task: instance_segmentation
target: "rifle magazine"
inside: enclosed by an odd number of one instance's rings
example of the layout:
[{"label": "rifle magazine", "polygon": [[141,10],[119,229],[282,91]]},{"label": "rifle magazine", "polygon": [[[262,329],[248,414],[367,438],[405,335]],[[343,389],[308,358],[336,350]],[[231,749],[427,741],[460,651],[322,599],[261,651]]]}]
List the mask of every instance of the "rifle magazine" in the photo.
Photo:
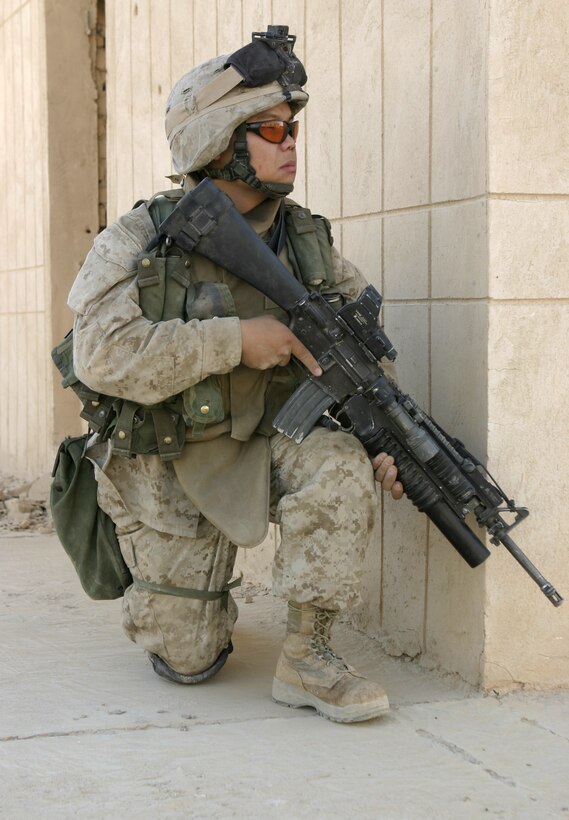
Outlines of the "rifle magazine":
[{"label": "rifle magazine", "polygon": [[334,403],[334,398],[326,393],[319,385],[308,378],[293,394],[283,406],[273,421],[273,425],[277,431],[292,439],[297,443],[301,443],[325,411],[329,409]]}]

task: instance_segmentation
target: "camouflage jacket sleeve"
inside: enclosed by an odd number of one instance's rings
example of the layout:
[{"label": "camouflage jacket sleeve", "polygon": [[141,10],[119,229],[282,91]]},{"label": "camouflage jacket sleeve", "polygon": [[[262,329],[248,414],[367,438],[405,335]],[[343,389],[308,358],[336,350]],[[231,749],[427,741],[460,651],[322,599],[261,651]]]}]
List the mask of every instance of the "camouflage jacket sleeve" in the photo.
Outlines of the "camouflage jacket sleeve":
[{"label": "camouflage jacket sleeve", "polygon": [[368,283],[365,278],[356,266],[342,256],[336,248],[332,245],[332,261],[334,273],[335,284],[336,289],[344,295],[351,301],[357,298]]},{"label": "camouflage jacket sleeve", "polygon": [[154,227],[144,204],[117,220],[98,236],[70,292],[68,303],[75,314],[74,331],[74,368],[79,379],[93,389],[106,394],[146,404],[158,403],[213,374],[227,373],[239,364],[241,357],[241,340],[240,325],[238,317],[185,321],[178,319],[154,323],[144,317],[140,308],[136,280],[137,258],[154,234]]}]

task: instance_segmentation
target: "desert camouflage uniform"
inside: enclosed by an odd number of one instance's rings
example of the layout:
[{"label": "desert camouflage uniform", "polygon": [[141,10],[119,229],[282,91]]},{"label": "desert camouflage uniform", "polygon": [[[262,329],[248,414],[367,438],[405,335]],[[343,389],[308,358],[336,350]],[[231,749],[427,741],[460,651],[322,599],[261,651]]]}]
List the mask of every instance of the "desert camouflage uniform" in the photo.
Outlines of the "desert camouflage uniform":
[{"label": "desert camouflage uniform", "polygon": [[[282,597],[338,610],[358,603],[359,571],[375,513],[376,499],[372,467],[360,443],[352,436],[318,427],[299,446],[277,433],[269,437],[257,433],[263,409],[262,399],[268,380],[282,368],[262,374],[240,365],[241,345],[239,317],[152,323],[141,314],[136,277],[137,258],[155,233],[145,204],[110,225],[98,238],[70,293],[69,304],[75,313],[75,367],[78,377],[94,390],[145,404],[154,404],[179,393],[214,373],[241,377],[245,389],[222,423],[206,431],[205,441],[187,441],[181,461],[166,462],[158,456],[117,457],[101,444],[92,450],[99,487],[99,503],[116,523],[122,552],[135,580],[124,597],[123,626],[130,638],[162,658],[180,674],[194,674],[210,666],[229,641],[238,610],[230,593],[212,602],[160,593],[138,585],[137,580],[147,583],[214,591],[224,590],[231,578],[238,545],[251,546],[264,538],[270,517],[280,525],[281,538],[274,564],[274,593]],[[365,284],[359,272],[332,249],[338,289],[353,299]],[[225,455],[235,447],[253,454],[244,473],[226,484]],[[257,232],[263,236],[273,222],[277,204],[268,200],[247,217]],[[238,317],[279,311],[263,297],[259,309],[238,310]],[[236,293],[242,285],[227,273],[215,271]],[[236,306],[259,297],[258,292],[247,286]],[[231,490],[240,485],[242,494],[235,503]],[[251,414],[249,405],[260,406],[260,415]],[[195,261],[199,280],[199,264],[208,262],[201,257]],[[280,258],[288,265],[285,250]]]}]

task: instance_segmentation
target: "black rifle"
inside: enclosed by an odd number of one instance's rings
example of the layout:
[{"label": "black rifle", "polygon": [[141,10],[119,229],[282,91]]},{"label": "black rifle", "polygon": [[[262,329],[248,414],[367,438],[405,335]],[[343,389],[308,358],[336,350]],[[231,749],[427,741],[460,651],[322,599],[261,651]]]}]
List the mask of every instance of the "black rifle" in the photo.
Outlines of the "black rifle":
[{"label": "black rifle", "polygon": [[[323,373],[317,377],[310,374],[282,408],[273,422],[276,429],[300,443],[325,413],[340,427],[358,437],[371,456],[383,451],[394,457],[405,492],[415,506],[427,515],[472,568],[483,562],[491,554],[465,522],[466,515],[473,513],[479,525],[487,528],[492,544],[503,544],[556,607],[564,600],[512,540],[509,533],[529,512],[509,499],[479,461],[456,439],[451,437],[386,375],[379,362],[383,358],[394,360],[396,353],[378,322],[382,298],[373,286],[367,286],[358,299],[335,311],[319,293],[306,291],[236,210],[229,198],[207,178],[184,196],[169,217],[160,226],[158,235],[188,251],[195,250],[259,290],[289,313],[291,329],[318,361]],[[509,523],[503,518],[504,513],[514,517]]]}]

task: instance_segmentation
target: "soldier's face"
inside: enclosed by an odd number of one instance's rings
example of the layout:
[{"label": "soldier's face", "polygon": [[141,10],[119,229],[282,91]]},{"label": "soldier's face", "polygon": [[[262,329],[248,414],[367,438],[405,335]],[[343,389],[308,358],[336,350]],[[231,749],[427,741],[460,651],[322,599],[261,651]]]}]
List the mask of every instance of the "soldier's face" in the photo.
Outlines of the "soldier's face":
[{"label": "soldier's face", "polygon": [[[255,168],[257,177],[264,182],[275,182],[293,184],[296,174],[297,163],[296,156],[296,142],[292,136],[288,135],[282,143],[272,143],[250,130],[247,134],[247,142],[251,165]],[[259,122],[272,119],[289,121],[293,119],[289,104],[283,102],[253,116],[249,118],[248,122]],[[230,143],[223,153],[210,164],[214,168],[223,168],[232,158],[235,139],[234,134]],[[246,184],[238,180],[236,184],[241,187]]]},{"label": "soldier's face", "polygon": [[[282,143],[269,142],[257,133],[250,131],[246,133],[251,165],[255,168],[257,178],[264,182],[294,183],[297,168],[296,147],[296,141],[289,133]],[[290,122],[293,118],[289,104],[283,102],[249,118],[248,122],[261,122],[267,120],[284,120]]]}]

